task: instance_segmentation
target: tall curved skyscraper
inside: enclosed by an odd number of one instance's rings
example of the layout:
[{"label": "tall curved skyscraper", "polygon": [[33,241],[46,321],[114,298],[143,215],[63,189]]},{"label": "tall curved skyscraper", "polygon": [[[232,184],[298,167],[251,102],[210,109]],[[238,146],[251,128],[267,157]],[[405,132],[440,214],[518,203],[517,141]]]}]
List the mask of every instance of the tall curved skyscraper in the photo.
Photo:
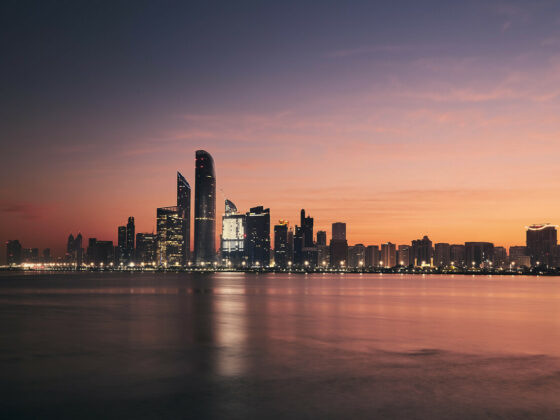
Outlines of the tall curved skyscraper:
[{"label": "tall curved skyscraper", "polygon": [[215,262],[215,246],[216,182],[213,158],[209,153],[203,150],[196,151],[195,175],[195,207],[194,230],[194,261],[197,266]]}]

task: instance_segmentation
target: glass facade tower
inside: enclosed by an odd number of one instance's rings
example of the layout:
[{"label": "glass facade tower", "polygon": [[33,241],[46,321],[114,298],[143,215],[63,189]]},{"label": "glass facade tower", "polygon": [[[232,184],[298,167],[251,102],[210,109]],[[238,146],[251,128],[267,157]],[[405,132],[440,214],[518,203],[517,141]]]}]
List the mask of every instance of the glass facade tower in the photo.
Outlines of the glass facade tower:
[{"label": "glass facade tower", "polygon": [[216,196],[216,181],[213,157],[207,152],[203,150],[196,151],[195,175],[195,191],[194,246],[194,260],[196,265],[212,264],[215,260],[215,250]]}]

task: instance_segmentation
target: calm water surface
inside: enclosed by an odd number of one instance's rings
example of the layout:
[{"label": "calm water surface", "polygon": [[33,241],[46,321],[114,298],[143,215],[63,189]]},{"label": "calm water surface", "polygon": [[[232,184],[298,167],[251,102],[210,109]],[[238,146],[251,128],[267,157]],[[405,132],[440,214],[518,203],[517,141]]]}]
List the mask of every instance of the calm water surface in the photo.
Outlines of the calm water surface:
[{"label": "calm water surface", "polygon": [[0,273],[0,418],[271,418],[419,418],[560,418],[560,278],[378,275],[298,275],[221,273],[209,275],[130,273],[37,274]]}]

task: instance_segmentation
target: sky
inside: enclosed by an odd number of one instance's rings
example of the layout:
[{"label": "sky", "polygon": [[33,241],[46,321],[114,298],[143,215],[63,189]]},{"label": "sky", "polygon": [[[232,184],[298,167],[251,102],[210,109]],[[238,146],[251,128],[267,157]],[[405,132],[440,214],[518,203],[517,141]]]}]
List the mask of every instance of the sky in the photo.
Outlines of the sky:
[{"label": "sky", "polygon": [[271,224],[282,218],[296,224],[302,207],[315,218],[315,228],[330,231],[331,222],[346,221],[349,243],[379,244],[390,241],[401,245],[426,234],[435,242],[490,241],[503,246],[523,244],[526,224],[545,222],[560,223],[560,1],[323,1],[79,2],[65,1],[35,2],[7,0],[0,5],[0,144],[0,242],[18,238],[24,247],[49,247],[62,254],[69,233],[116,241],[117,227],[134,215],[138,232],[155,230],[156,207],[175,205],[176,171],[181,171],[194,188],[194,152],[200,148],[212,153],[216,164],[219,220],[223,212],[223,199],[230,198],[242,212],[260,204],[271,208]]}]

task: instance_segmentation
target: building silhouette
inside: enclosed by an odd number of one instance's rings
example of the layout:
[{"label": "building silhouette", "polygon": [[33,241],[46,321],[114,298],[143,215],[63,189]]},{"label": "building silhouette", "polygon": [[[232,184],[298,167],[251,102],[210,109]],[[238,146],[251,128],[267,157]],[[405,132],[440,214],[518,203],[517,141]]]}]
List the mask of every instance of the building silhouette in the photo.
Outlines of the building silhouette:
[{"label": "building silhouette", "polygon": [[203,150],[196,150],[195,177],[195,195],[194,236],[194,260],[196,265],[201,265],[212,264],[215,260],[215,235],[216,213],[216,181],[214,163],[212,156],[207,152]]},{"label": "building silhouette", "polygon": [[387,268],[391,268],[397,266],[396,255],[396,245],[390,242],[381,245],[381,260],[383,267]]},{"label": "building silhouette", "polygon": [[153,233],[136,233],[136,248],[135,259],[137,264],[142,264],[155,266],[157,263],[157,235]]},{"label": "building silhouette", "polygon": [[83,264],[84,260],[83,256],[84,252],[83,245],[83,239],[81,233],[77,233],[79,234],[75,238],[72,233],[69,236],[67,242],[66,257],[66,261],[79,267]]},{"label": "building silhouette", "polygon": [[375,268],[379,266],[380,258],[380,253],[379,246],[375,245],[369,245],[371,246],[367,246],[365,253],[365,263],[366,267],[371,268]]},{"label": "building silhouette", "polygon": [[557,246],[557,225],[546,224],[535,224],[526,227],[526,243],[528,255],[530,256],[532,266],[536,266],[549,267],[553,266],[555,250]]},{"label": "building silhouette", "polygon": [[310,248],[314,246],[314,233],[313,235],[314,220],[312,217],[306,216],[304,209],[301,209],[300,216],[300,220],[302,232],[303,240],[303,247]]},{"label": "building silhouette", "polygon": [[280,220],[278,224],[274,226],[274,258],[275,266],[281,268],[286,268],[288,265],[288,224],[286,221]]},{"label": "building silhouette", "polygon": [[397,259],[398,265],[405,267],[407,267],[411,265],[411,246],[407,245],[399,245],[398,248],[397,255]]},{"label": "building silhouette", "polygon": [[480,268],[484,263],[484,265],[488,264],[492,262],[494,258],[494,244],[487,242],[465,242],[465,252],[466,268]]},{"label": "building silhouette", "polygon": [[223,265],[237,267],[241,266],[245,256],[246,215],[239,214],[237,208],[233,202],[225,199],[225,212],[222,218],[222,229],[220,249],[222,261]]},{"label": "building silhouette", "polygon": [[433,265],[436,267],[448,267],[451,261],[450,244],[446,243],[436,243],[434,249],[434,260]]},{"label": "building silhouette", "polygon": [[117,243],[116,254],[116,259],[119,264],[122,263],[123,265],[127,263],[127,226],[119,226],[118,229]]},{"label": "building silhouette", "polygon": [[451,244],[450,247],[450,264],[456,267],[463,267],[466,265],[465,252],[465,245],[459,244]]},{"label": "building silhouette", "polygon": [[22,246],[19,240],[9,240],[6,242],[7,262],[8,265],[18,265],[22,263]]},{"label": "building silhouette", "polygon": [[332,224],[332,239],[337,240],[346,240],[346,223],[336,222]]},{"label": "building silhouette", "polygon": [[321,231],[317,231],[317,245],[320,246],[326,246],[327,244],[327,235],[326,231],[319,230]]},{"label": "building silhouette", "polygon": [[246,214],[246,245],[247,262],[249,266],[267,267],[270,263],[270,211],[262,206],[258,206],[250,209]]},{"label": "building silhouette", "polygon": [[129,264],[134,261],[135,245],[135,226],[134,217],[130,216],[127,223],[126,230],[126,263]]},{"label": "building silhouette", "polygon": [[365,257],[366,249],[363,244],[357,244],[348,248],[348,268],[360,268],[364,267],[365,263]]},{"label": "building silhouette", "polygon": [[412,264],[416,266],[432,265],[433,253],[432,241],[427,237],[429,236],[425,236],[421,239],[415,240],[412,241],[411,251],[412,259],[413,259]]},{"label": "building silhouette", "polygon": [[177,172],[177,207],[179,211],[179,215],[183,222],[182,230],[183,242],[182,256],[183,254],[182,265],[186,266],[191,259],[190,250],[190,242],[191,230],[190,226],[191,208],[191,188],[185,177],[179,172]]},{"label": "building silhouette", "polygon": [[88,264],[99,267],[102,266],[110,266],[114,261],[114,249],[112,241],[99,241],[95,238],[89,238],[87,252],[87,260]]}]

